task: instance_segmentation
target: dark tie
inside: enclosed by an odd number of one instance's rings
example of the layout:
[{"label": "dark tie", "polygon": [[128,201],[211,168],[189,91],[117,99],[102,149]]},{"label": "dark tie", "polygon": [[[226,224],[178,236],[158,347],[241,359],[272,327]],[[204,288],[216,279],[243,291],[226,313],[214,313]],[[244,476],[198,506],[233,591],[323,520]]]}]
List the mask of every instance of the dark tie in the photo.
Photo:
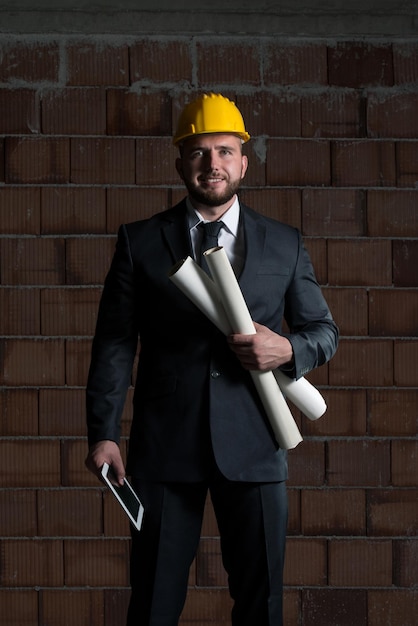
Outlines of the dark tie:
[{"label": "dark tie", "polygon": [[218,236],[220,231],[223,226],[223,222],[219,221],[215,221],[211,222],[201,223],[200,222],[199,227],[203,231],[201,247],[200,262],[201,267],[208,273],[210,273],[203,253],[207,250],[214,247],[218,246]]}]

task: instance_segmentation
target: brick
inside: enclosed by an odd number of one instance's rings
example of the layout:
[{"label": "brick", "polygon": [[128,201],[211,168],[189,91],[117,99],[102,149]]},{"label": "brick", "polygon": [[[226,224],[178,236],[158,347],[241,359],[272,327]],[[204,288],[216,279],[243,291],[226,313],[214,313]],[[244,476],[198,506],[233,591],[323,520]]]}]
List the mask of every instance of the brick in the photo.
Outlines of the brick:
[{"label": "brick", "polygon": [[0,288],[0,323],[1,333],[7,335],[35,335],[39,334],[40,328],[39,301],[39,289]]},{"label": "brick", "polygon": [[288,522],[287,535],[301,535],[301,490],[299,489],[290,488],[287,490],[288,504]]},{"label": "brick", "polygon": [[283,610],[284,624],[297,624],[300,616],[302,612],[301,609],[301,592],[296,589],[285,589],[283,595]]},{"label": "brick", "polygon": [[367,591],[351,589],[306,589],[302,591],[302,604],[303,622],[304,626],[320,626],[329,625],[348,626],[367,626]]},{"label": "brick", "polygon": [[135,145],[133,139],[99,137],[101,138],[71,138],[71,182],[78,184],[131,184],[135,182]]},{"label": "brick", "polygon": [[397,240],[393,242],[393,282],[395,287],[418,287],[418,273],[416,270],[418,263],[418,241],[405,239],[403,240]]},{"label": "brick", "polygon": [[418,191],[412,190],[398,190],[369,190],[367,193],[367,215],[368,235],[374,237],[418,237],[418,213],[416,209],[418,198]]},{"label": "brick", "polygon": [[130,537],[130,527],[128,518],[110,490],[104,492],[103,501],[103,524],[105,537]]},{"label": "brick", "polygon": [[34,491],[15,489],[8,489],[6,490],[0,490],[0,535],[3,537],[17,537],[21,536],[30,537],[37,535],[36,495]]},{"label": "brick", "polygon": [[227,575],[223,567],[222,562],[220,543],[219,538],[206,538],[201,540],[198,548],[196,564],[197,566],[197,585],[201,587],[217,587],[221,586],[226,587],[228,582]]},{"label": "brick", "polygon": [[6,589],[0,591],[0,605],[2,608],[2,620],[5,625],[10,626],[20,626],[23,624],[26,626],[38,626],[38,594],[36,590],[22,590]]},{"label": "brick", "polygon": [[392,582],[392,541],[370,540],[354,539],[356,540],[331,540],[329,546],[329,585],[333,587],[349,587],[390,586]]},{"label": "brick", "polygon": [[313,441],[304,441],[301,445],[290,451],[288,460],[289,464],[289,486],[323,486],[325,478],[325,451],[323,442]]},{"label": "brick", "polygon": [[330,138],[347,137],[353,138],[364,136],[363,127],[362,101],[359,94],[353,91],[346,92],[332,91],[328,91],[317,95],[303,97],[301,105],[302,133],[303,137],[317,138],[322,137]]},{"label": "brick", "polygon": [[416,188],[418,179],[418,142],[414,141],[397,142],[396,149],[397,171],[397,186],[402,187],[409,187]]},{"label": "brick", "polygon": [[274,94],[266,92],[254,93],[249,96],[240,95],[236,99],[236,103],[243,116],[248,131],[253,139],[258,136],[279,137],[301,137],[301,108],[300,97],[291,93]]},{"label": "brick", "polygon": [[356,535],[366,534],[366,516],[365,512],[366,496],[364,490],[356,489],[304,489],[301,493],[301,531],[304,536]]},{"label": "brick", "polygon": [[358,190],[323,189],[307,189],[302,191],[302,212],[303,234],[310,236],[360,236],[365,235],[365,215],[364,194]]},{"label": "brick", "polygon": [[324,398],[327,405],[327,411],[320,419],[313,421],[304,418],[302,425],[302,434],[308,436],[360,436],[365,435],[367,431],[366,412],[366,390],[319,389]]},{"label": "brick", "polygon": [[0,234],[22,234],[35,235],[40,233],[40,189],[28,187],[10,187],[0,188]]},{"label": "brick", "polygon": [[292,586],[317,586],[326,584],[327,574],[327,549],[325,540],[309,538],[303,539],[289,537],[287,541],[285,565],[284,570],[284,584]]},{"label": "brick", "polygon": [[395,143],[390,141],[374,141],[370,140],[346,141],[340,140],[332,144],[332,181],[335,186],[378,187],[396,187]]},{"label": "brick", "polygon": [[301,216],[301,194],[299,190],[291,189],[264,189],[243,189],[239,195],[242,202],[253,208],[259,213],[268,217],[281,221],[294,227],[300,230],[302,225]]},{"label": "brick", "polygon": [[104,622],[104,602],[102,590],[80,590],[68,589],[62,590],[42,589],[40,592],[40,623],[47,624],[58,624],[62,622],[63,616],[67,616],[71,621],[68,625],[72,624],[80,626],[103,626]]},{"label": "brick", "polygon": [[390,241],[377,239],[341,240],[328,240],[328,278],[331,285],[354,286],[388,286],[392,284],[392,250]]},{"label": "brick", "polygon": [[41,204],[42,208],[41,219],[41,231],[43,235],[60,234],[98,234],[106,232],[106,189],[82,187],[44,187],[41,191]]},{"label": "brick", "polygon": [[331,385],[344,385],[365,387],[370,386],[385,387],[394,384],[393,343],[389,340],[381,340],[365,339],[363,340],[342,340],[339,345],[339,349],[329,365],[329,381]]},{"label": "brick", "polygon": [[92,43],[88,41],[81,41],[73,43],[69,43],[66,50],[67,60],[67,84],[75,86],[125,86],[129,85],[129,49],[127,45],[113,45],[109,43]]},{"label": "brick", "polygon": [[190,47],[191,43],[187,40],[173,40],[165,39],[164,41],[145,39],[130,46],[129,50],[130,68],[130,79],[132,83],[139,81],[146,84],[153,83],[179,82],[183,84],[192,83],[192,57]]},{"label": "brick", "polygon": [[328,441],[327,470],[328,483],[330,486],[365,487],[387,486],[390,481],[390,445],[388,441],[372,440],[361,440],[357,441]]},{"label": "brick", "polygon": [[296,85],[300,84],[317,85],[327,85],[327,54],[326,45],[312,43],[294,44],[281,41],[277,42],[273,42],[265,46],[264,57],[264,84],[269,85],[277,84],[280,85]]},{"label": "brick", "polygon": [[398,590],[370,590],[368,593],[368,626],[381,626],[385,624],[392,626],[416,626],[416,618],[418,611],[418,592],[415,590]]},{"label": "brick", "polygon": [[0,119],[0,134],[10,135],[11,134],[31,134],[40,132],[40,124],[39,105],[36,91],[28,89],[2,89],[0,92],[0,109],[2,112]]},{"label": "brick", "polygon": [[64,283],[64,258],[65,252],[63,239],[17,238],[3,241],[1,249],[2,283],[6,285],[55,285]]},{"label": "brick", "polygon": [[409,290],[392,289],[388,290],[370,290],[369,295],[369,332],[370,336],[396,336],[401,337],[416,336],[417,332],[416,317],[415,313],[418,308],[418,292]]},{"label": "brick", "polygon": [[43,133],[52,135],[56,134],[63,135],[97,135],[106,133],[106,104],[105,91],[101,89],[87,89],[69,88],[52,90],[45,93],[42,99],[42,127]]},{"label": "brick", "polygon": [[394,360],[394,384],[400,387],[418,387],[418,342],[414,340],[395,341]]},{"label": "brick", "polygon": [[23,389],[2,389],[0,392],[0,436],[20,436],[18,435],[33,436],[38,435],[38,394],[37,390]]},{"label": "brick", "polygon": [[72,386],[85,386],[87,379],[91,353],[91,341],[82,338],[76,339],[66,339],[66,384]]},{"label": "brick", "polygon": [[11,386],[59,385],[64,383],[64,343],[60,340],[18,339],[7,339],[2,342],[1,349],[1,357],[3,364],[3,370],[0,374],[0,384]]},{"label": "brick", "polygon": [[68,183],[70,178],[70,151],[69,143],[66,138],[26,137],[11,137],[6,140],[5,162],[6,174],[6,182],[10,183],[33,184],[49,184],[53,183],[62,184]]},{"label": "brick", "polygon": [[103,532],[102,511],[102,497],[100,491],[73,489],[56,489],[54,490],[41,490],[38,494],[38,535],[46,537],[101,536]]},{"label": "brick", "polygon": [[408,439],[406,440],[396,440],[392,442],[392,481],[394,485],[409,487],[416,487],[418,476],[418,439]]},{"label": "brick", "polygon": [[171,101],[166,92],[146,94],[139,92],[112,89],[107,91],[107,133],[111,135],[138,135],[146,136],[165,135],[172,136],[171,117]]},{"label": "brick", "polygon": [[128,585],[129,563],[129,541],[125,539],[91,539],[87,540],[64,540],[65,586],[83,586],[100,587],[123,586]]},{"label": "brick", "polygon": [[327,241],[324,239],[313,238],[315,239],[304,238],[304,244],[310,256],[314,269],[317,280],[320,285],[324,285],[328,283],[327,247]]},{"label": "brick", "polygon": [[42,436],[54,436],[61,437],[82,436],[86,435],[85,393],[84,389],[76,389],[65,388],[61,389],[39,389],[39,434]]},{"label": "brick", "polygon": [[266,187],[266,173],[267,151],[268,140],[264,137],[257,137],[245,145],[244,144],[243,153],[247,155],[249,165],[244,179],[241,185],[247,187],[251,187],[262,188]]},{"label": "brick", "polygon": [[130,600],[130,589],[104,589],[104,610],[106,618],[105,626],[120,626],[120,623],[124,620],[127,613],[129,600]]},{"label": "brick", "polygon": [[418,44],[414,41],[405,41],[403,42],[393,43],[393,59],[395,84],[411,84],[416,85],[418,78]]},{"label": "brick", "polygon": [[46,336],[73,335],[90,336],[94,334],[99,300],[101,293],[101,289],[80,288],[72,289],[42,289],[41,294],[41,334]]},{"label": "brick", "polygon": [[415,587],[418,576],[418,541],[416,540],[409,539],[407,540],[394,542],[394,585],[401,587]]},{"label": "brick", "polygon": [[415,390],[401,389],[372,389],[367,391],[368,401],[368,409],[369,429],[371,436],[415,436],[417,431],[418,421],[418,395]]},{"label": "brick", "polygon": [[414,537],[416,534],[416,524],[418,517],[418,489],[372,489],[367,492],[367,524],[369,536],[401,536]]},{"label": "brick", "polygon": [[179,624],[182,626],[190,626],[196,624],[215,624],[218,626],[227,626],[230,622],[230,615],[232,607],[232,602],[227,589],[189,589],[184,609]]},{"label": "brick", "polygon": [[[2,454],[0,462],[1,472],[0,485],[6,487],[45,487],[60,486],[59,442],[51,440],[16,440],[2,440]],[[18,458],[20,463],[15,463]]]},{"label": "brick", "polygon": [[307,186],[305,185],[330,185],[330,154],[328,142],[323,140],[293,139],[286,140],[280,139],[268,139],[268,154],[266,174],[267,184],[272,185]]},{"label": "brick", "polygon": [[89,237],[87,238],[76,238],[67,240],[66,255],[66,276],[67,284],[72,285],[98,285],[102,286],[113,256],[115,245],[115,237]]},{"label": "brick", "polygon": [[390,137],[407,138],[409,139],[418,137],[418,123],[416,113],[418,102],[418,94],[410,93],[395,94],[389,93],[390,94],[369,95],[367,107],[367,115],[368,137]]},{"label": "brick", "polygon": [[15,81],[23,81],[31,83],[57,82],[59,75],[59,45],[56,41],[44,42],[38,41],[31,43],[23,40],[17,41],[4,42],[1,47],[0,64],[0,74],[4,82],[15,83]]},{"label": "brick", "polygon": [[368,294],[366,288],[331,288],[323,287],[322,291],[333,316],[340,330],[341,336],[364,336],[368,335]]},{"label": "brick", "polygon": [[0,576],[2,586],[18,587],[41,586],[58,586],[63,584],[63,573],[62,542],[57,540],[24,540],[17,540],[1,541],[2,561],[2,570]]},{"label": "brick", "polygon": [[161,185],[162,181],[167,185],[182,184],[175,168],[175,160],[177,156],[176,148],[172,144],[171,138],[151,138],[147,139],[136,139],[136,183],[139,185]]},{"label": "brick", "polygon": [[[199,85],[204,88],[206,85],[243,83],[247,85],[260,85],[261,81],[261,65],[260,54],[258,45],[252,45],[245,40],[239,41],[235,40],[234,43],[223,43],[221,47],[218,41],[209,38],[206,42],[202,40],[198,41],[196,47],[197,63],[197,74]],[[245,54],[245,63],[243,63],[243,54]]]},{"label": "brick", "polygon": [[116,233],[120,225],[127,223],[149,218],[149,217],[170,207],[167,190],[163,189],[142,189],[135,187],[127,188],[115,187],[106,189],[107,223],[107,232],[111,234]]},{"label": "brick", "polygon": [[392,48],[390,44],[373,44],[366,42],[338,42],[333,46],[328,46],[328,77],[330,85],[356,88],[370,86],[393,86],[393,73]]},{"label": "brick", "polygon": [[0,182],[5,182],[5,140],[1,138],[0,139]]}]

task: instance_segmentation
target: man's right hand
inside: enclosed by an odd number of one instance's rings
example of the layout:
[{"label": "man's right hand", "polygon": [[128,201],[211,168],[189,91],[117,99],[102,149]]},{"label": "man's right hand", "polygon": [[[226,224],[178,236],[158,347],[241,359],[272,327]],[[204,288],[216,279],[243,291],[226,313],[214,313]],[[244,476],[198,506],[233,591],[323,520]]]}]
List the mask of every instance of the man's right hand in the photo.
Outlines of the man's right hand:
[{"label": "man's right hand", "polygon": [[117,479],[119,484],[122,485],[125,474],[125,469],[119,447],[114,441],[108,440],[104,440],[96,443],[91,446],[85,461],[85,464],[88,469],[100,479],[101,479],[101,470],[104,463],[108,463]]}]

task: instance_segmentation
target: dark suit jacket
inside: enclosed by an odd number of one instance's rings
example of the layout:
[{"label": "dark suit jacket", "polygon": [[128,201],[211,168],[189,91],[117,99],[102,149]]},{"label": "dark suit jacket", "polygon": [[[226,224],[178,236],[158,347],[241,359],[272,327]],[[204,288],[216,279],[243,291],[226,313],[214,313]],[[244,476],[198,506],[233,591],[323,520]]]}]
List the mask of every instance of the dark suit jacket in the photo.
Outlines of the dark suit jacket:
[{"label": "dark suit jacket", "polygon": [[[187,226],[186,205],[184,200],[178,205],[147,220],[122,226],[119,231],[115,255],[106,280],[100,305],[87,388],[87,411],[89,444],[106,439],[119,441],[121,416],[139,336],[140,352],[135,388],[132,427],[129,445],[128,474],[156,481],[196,481],[205,477],[212,449],[219,469],[228,479],[244,481],[278,481],[287,478],[286,452],[279,449],[250,377],[229,348],[224,337],[168,278],[168,272],[175,262],[191,254],[191,245]],[[300,377],[331,358],[337,346],[338,332],[314,275],[313,269],[299,232],[291,227],[260,215],[241,204],[241,217],[245,233],[246,259],[239,283],[253,319],[281,334],[284,317],[290,330],[288,336],[293,346],[296,367],[289,375]]]}]

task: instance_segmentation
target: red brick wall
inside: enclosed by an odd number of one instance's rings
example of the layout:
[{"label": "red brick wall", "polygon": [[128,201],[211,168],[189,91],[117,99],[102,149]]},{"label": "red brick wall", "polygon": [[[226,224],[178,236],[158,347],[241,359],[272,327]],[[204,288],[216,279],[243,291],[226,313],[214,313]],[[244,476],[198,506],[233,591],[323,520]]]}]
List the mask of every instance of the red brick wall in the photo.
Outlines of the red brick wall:
[{"label": "red brick wall", "polygon": [[[290,455],[290,517],[286,572],[285,609],[287,626],[413,626],[418,614],[417,470],[418,304],[418,45],[402,42],[302,40],[244,37],[207,38],[165,37],[133,40],[42,36],[4,39],[0,57],[0,338],[1,342],[0,487],[0,625],[5,626],[121,626],[128,597],[128,524],[113,501],[85,469],[84,388],[98,301],[118,225],[166,208],[185,195],[172,163],[176,155],[170,139],[180,107],[193,90],[214,89],[234,98],[243,112],[253,140],[248,147],[250,168],[241,198],[260,211],[300,227],[343,338],[334,361],[309,376],[327,398],[328,414],[313,424],[295,413],[305,439]],[[200,549],[190,576],[190,590],[182,625],[227,624],[230,603],[220,559],[216,525],[209,504]],[[125,438],[129,427],[129,408],[124,419]]]}]

